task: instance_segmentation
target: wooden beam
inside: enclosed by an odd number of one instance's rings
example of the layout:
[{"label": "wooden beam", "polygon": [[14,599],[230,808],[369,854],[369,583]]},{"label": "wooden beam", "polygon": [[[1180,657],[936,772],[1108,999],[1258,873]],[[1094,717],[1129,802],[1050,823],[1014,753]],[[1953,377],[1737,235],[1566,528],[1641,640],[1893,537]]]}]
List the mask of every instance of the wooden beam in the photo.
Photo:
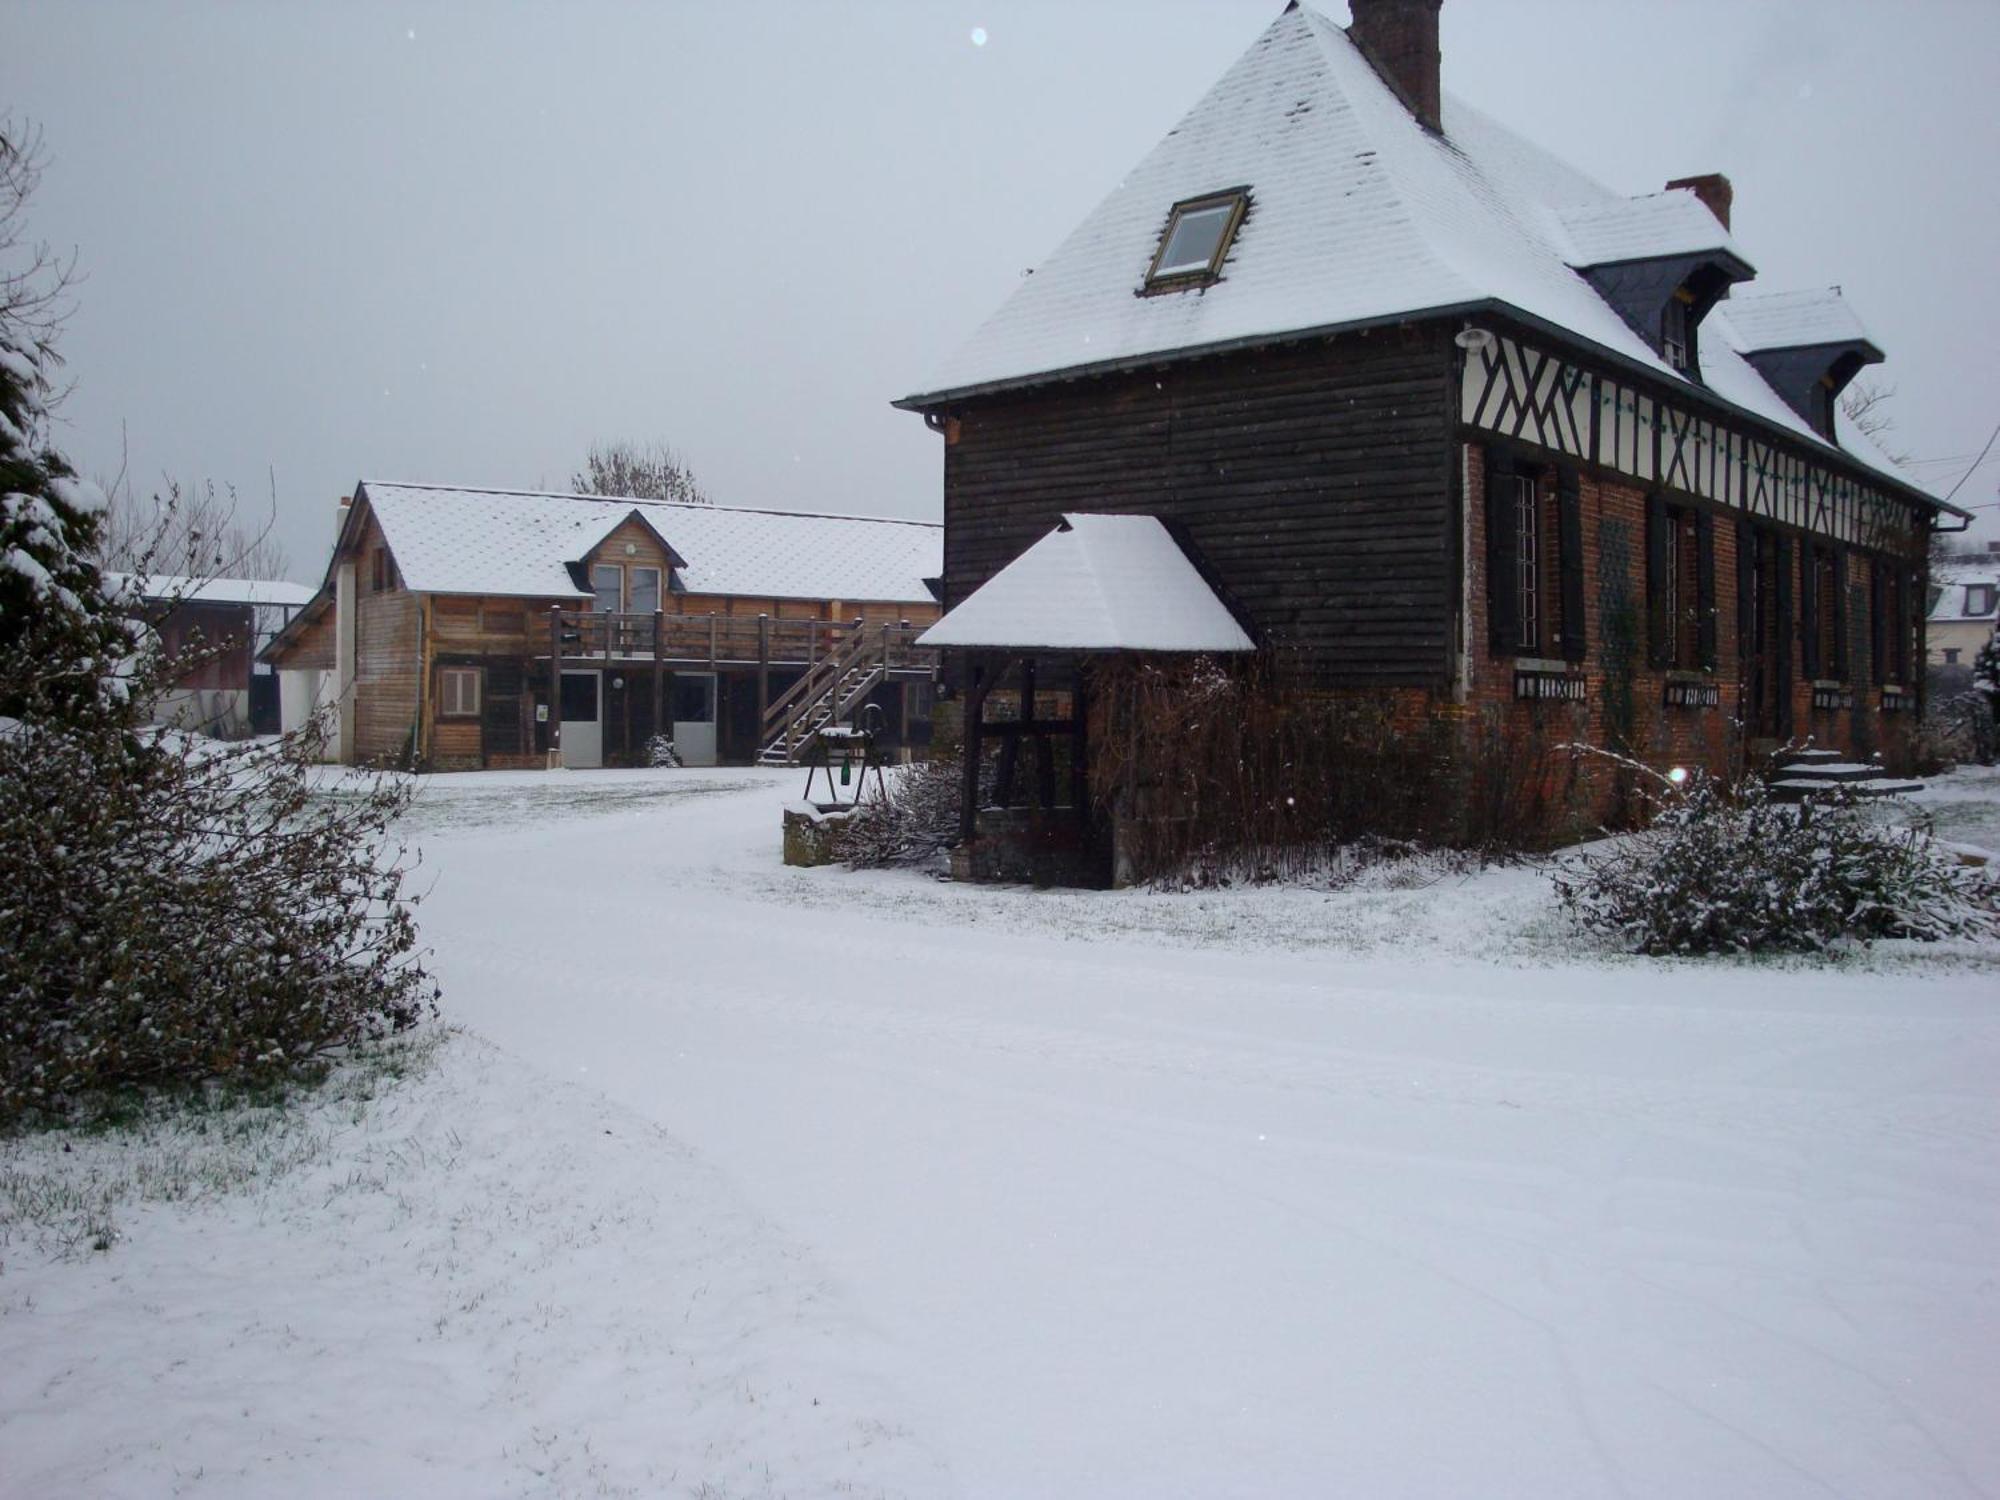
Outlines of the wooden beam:
[{"label": "wooden beam", "polygon": [[761,612],[758,617],[758,634],[757,719],[760,742],[769,710],[769,676],[771,656],[770,637],[770,616]]},{"label": "wooden beam", "polygon": [[979,796],[979,780],[980,762],[983,751],[983,709],[986,690],[986,672],[982,665],[974,659],[969,665],[967,685],[963,705],[962,744],[962,799],[959,842],[968,845],[975,836]]},{"label": "wooden beam", "polygon": [[1079,820],[1088,821],[1088,776],[1087,771],[1088,709],[1086,691],[1086,665],[1079,661],[1074,668],[1072,692],[1073,714],[1071,729],[1070,793],[1073,807]]},{"label": "wooden beam", "polygon": [[556,753],[558,766],[561,762],[561,739],[562,613],[561,606],[551,606],[550,617],[551,662],[549,715],[550,733],[550,748]]},{"label": "wooden beam", "polygon": [[[1005,808],[1014,806],[1013,788],[1022,733],[1017,730],[1004,739],[1001,746],[995,793],[996,805]],[[1022,695],[1024,717],[1032,711],[1033,687],[1032,665],[1024,661],[1022,667],[1024,689]]]},{"label": "wooden beam", "polygon": [[663,723],[664,691],[663,647],[664,641],[664,611],[656,608],[653,618],[651,689],[652,714],[651,719],[652,734],[657,737],[667,733]]}]

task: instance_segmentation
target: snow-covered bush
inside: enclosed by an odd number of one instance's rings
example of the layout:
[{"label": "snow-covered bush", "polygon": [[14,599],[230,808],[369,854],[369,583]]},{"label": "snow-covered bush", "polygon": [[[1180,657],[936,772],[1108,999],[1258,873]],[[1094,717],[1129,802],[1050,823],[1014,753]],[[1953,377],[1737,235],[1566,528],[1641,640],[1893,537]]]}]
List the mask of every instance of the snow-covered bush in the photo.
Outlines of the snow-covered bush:
[{"label": "snow-covered bush", "polygon": [[921,864],[935,858],[958,838],[962,798],[962,762],[953,758],[919,762],[893,770],[885,780],[886,796],[863,801],[853,813],[842,836],[842,857],[851,869]]},{"label": "snow-covered bush", "polygon": [[1615,936],[1639,952],[1657,955],[1820,950],[1842,939],[1864,942],[1891,937],[1925,939],[2000,934],[2000,886],[1986,872],[1962,866],[1920,829],[1891,823],[1880,806],[1835,788],[1794,804],[1776,802],[1763,781],[1752,777],[1731,787],[1696,772],[1683,788],[1664,789],[1652,827],[1611,849],[1571,862],[1554,882],[1563,904],[1586,926]]},{"label": "snow-covered bush", "polygon": [[[172,1081],[273,1076],[331,1048],[408,1026],[434,1006],[435,988],[414,956],[416,936],[399,856],[381,852],[382,835],[408,802],[408,784],[379,779],[338,800],[314,798],[308,781],[323,725],[277,744],[229,746],[145,725],[144,705],[169,679],[160,651],[131,630],[93,562],[103,501],[48,444],[49,334],[21,317],[19,301],[0,294],[0,1120],[63,1111],[94,1091]],[[0,166],[16,159],[0,135]]]},{"label": "snow-covered bush", "polygon": [[656,732],[646,743],[646,763],[649,767],[658,768],[664,767],[679,768],[684,767],[684,761],[670,735]]}]

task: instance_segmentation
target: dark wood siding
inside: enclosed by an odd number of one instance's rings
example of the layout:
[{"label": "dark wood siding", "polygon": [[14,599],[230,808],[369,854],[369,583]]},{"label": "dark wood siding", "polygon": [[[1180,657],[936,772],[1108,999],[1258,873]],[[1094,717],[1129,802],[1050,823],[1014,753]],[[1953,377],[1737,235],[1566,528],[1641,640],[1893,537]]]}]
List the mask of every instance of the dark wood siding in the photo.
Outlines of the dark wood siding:
[{"label": "dark wood siding", "polygon": [[978,401],[953,412],[960,422],[945,461],[946,605],[955,604],[1056,524],[1061,512],[1147,512],[1178,523],[1270,644],[1297,649],[1317,677],[1329,681],[1435,685],[1448,675],[1457,583],[1451,348],[1447,329],[1387,330],[1241,353]]}]

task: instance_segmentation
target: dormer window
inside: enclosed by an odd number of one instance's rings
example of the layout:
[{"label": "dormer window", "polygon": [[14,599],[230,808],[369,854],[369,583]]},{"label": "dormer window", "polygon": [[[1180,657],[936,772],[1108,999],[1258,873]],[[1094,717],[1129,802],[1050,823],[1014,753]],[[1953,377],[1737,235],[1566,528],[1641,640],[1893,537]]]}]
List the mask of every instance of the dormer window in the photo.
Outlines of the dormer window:
[{"label": "dormer window", "polygon": [[1219,279],[1221,266],[1247,210],[1248,188],[1238,188],[1175,204],[1146,278],[1146,293],[1204,287]]},{"label": "dormer window", "polygon": [[1809,409],[1806,415],[1810,424],[1818,434],[1829,441],[1834,440],[1834,416],[1836,393],[1832,376],[1822,376],[1809,390]]},{"label": "dormer window", "polygon": [[1665,305],[1661,326],[1661,351],[1664,361],[1677,373],[1691,377],[1695,368],[1695,322],[1692,315],[1694,299],[1692,293],[1684,286],[1676,289]]}]

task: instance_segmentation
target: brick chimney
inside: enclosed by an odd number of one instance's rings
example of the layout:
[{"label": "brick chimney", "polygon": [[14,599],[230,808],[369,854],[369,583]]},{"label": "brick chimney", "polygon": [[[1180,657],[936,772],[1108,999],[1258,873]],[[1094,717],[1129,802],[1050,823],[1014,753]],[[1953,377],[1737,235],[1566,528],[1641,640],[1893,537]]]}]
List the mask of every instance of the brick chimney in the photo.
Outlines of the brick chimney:
[{"label": "brick chimney", "polygon": [[1719,172],[1672,180],[1665,185],[1668,190],[1684,188],[1692,190],[1726,230],[1730,227],[1733,189],[1728,178]]},{"label": "brick chimney", "polygon": [[1352,21],[1347,34],[1420,123],[1433,132],[1441,132],[1441,56],[1439,46],[1439,0],[1350,0]]}]

